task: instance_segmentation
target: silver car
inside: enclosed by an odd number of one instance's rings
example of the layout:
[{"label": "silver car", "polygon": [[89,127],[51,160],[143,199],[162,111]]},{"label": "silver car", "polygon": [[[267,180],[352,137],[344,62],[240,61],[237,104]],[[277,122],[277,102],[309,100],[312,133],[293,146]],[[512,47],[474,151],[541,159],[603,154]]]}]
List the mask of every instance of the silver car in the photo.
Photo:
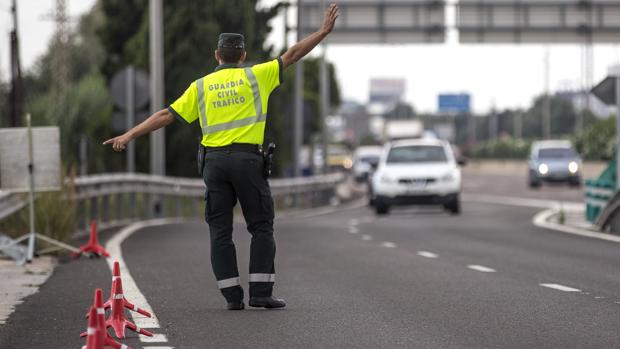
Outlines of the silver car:
[{"label": "silver car", "polygon": [[529,160],[529,186],[532,188],[538,188],[544,182],[564,182],[574,186],[581,186],[582,159],[574,149],[569,141],[537,141],[532,144]]}]

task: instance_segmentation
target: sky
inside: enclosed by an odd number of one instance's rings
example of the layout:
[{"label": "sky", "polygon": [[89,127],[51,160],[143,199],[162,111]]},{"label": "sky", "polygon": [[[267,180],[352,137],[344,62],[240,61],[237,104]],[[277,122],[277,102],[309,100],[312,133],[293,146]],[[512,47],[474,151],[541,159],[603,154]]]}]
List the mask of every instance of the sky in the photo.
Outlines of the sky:
[{"label": "sky", "polygon": [[[422,112],[434,112],[437,108],[437,94],[442,93],[471,93],[474,112],[486,112],[494,106],[499,109],[529,106],[535,96],[541,94],[545,89],[544,58],[547,47],[550,55],[550,89],[554,91],[581,86],[581,64],[582,48],[578,45],[492,45],[462,45],[457,42],[457,34],[449,30],[447,43],[428,45],[330,45],[326,50],[327,59],[335,64],[341,91],[344,99],[365,103],[368,99],[371,78],[405,78],[407,88],[403,99]],[[31,69],[39,56],[44,53],[54,30],[54,22],[47,18],[53,9],[54,0],[18,0],[20,43],[22,69]],[[8,80],[9,46],[9,32],[13,26],[10,14],[10,0],[0,0],[0,79]],[[620,64],[620,45],[595,45],[594,50],[594,83],[604,79],[611,65]],[[66,0],[69,14],[75,20],[94,5],[95,0]],[[279,15],[272,22],[274,30],[267,40],[278,49],[283,46],[283,15]],[[288,23],[295,24],[294,8],[290,10]],[[277,0],[263,0],[261,6],[267,6],[277,2]],[[320,49],[315,49],[312,55],[320,53]],[[289,42],[295,39],[291,33]],[[448,17],[452,11],[449,6]]]}]

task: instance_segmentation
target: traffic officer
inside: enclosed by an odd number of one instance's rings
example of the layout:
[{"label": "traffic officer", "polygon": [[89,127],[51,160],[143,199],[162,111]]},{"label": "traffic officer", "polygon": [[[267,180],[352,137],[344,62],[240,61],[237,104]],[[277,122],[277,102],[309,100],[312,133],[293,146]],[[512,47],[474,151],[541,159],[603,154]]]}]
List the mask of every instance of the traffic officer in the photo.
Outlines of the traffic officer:
[{"label": "traffic officer", "polygon": [[233,209],[238,199],[251,236],[249,283],[249,305],[253,307],[272,308],[281,308],[286,305],[283,300],[272,297],[272,291],[275,280],[274,258],[276,249],[273,231],[274,207],[268,182],[264,174],[264,164],[261,146],[264,141],[264,132],[269,96],[281,83],[284,70],[305,56],[331,32],[338,16],[338,7],[332,3],[326,11],[321,28],[293,46],[277,59],[250,67],[241,68],[246,58],[243,34],[223,33],[219,37],[215,58],[219,64],[215,71],[192,82],[183,95],[168,107],[155,113],[142,123],[120,136],[108,140],[103,144],[112,144],[113,150],[122,151],[129,141],[167,125],[175,118],[189,124],[198,120],[202,133],[201,145],[206,154],[202,171],[206,186],[206,203],[205,216],[210,230],[211,260],[218,286],[227,302],[227,310],[244,310],[244,293],[239,280],[235,246],[232,239],[233,225]]}]

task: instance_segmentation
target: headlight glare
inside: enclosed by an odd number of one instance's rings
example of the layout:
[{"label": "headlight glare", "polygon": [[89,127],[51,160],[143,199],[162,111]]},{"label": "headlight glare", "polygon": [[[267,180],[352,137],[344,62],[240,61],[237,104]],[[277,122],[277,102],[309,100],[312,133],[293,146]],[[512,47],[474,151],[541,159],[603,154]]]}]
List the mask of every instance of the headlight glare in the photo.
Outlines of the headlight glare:
[{"label": "headlight glare", "polygon": [[568,165],[568,169],[571,174],[576,174],[578,172],[579,168],[579,164],[577,162],[573,161],[571,161]]},{"label": "headlight glare", "polygon": [[538,172],[543,175],[546,175],[549,171],[549,166],[543,163],[538,166]]}]

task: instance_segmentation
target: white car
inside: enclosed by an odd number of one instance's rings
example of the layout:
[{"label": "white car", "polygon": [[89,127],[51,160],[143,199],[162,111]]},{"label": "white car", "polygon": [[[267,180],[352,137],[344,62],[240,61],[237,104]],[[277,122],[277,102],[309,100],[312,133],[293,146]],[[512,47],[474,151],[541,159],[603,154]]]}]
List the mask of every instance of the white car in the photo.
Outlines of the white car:
[{"label": "white car", "polygon": [[361,146],[356,149],[354,154],[353,163],[353,174],[355,178],[358,182],[363,182],[367,180],[374,169],[378,164],[383,148],[380,146]]},{"label": "white car", "polygon": [[376,171],[372,180],[374,206],[377,214],[388,214],[391,206],[404,205],[440,205],[453,214],[460,214],[461,172],[455,159],[450,144],[441,140],[423,139],[393,141],[385,146]]}]

